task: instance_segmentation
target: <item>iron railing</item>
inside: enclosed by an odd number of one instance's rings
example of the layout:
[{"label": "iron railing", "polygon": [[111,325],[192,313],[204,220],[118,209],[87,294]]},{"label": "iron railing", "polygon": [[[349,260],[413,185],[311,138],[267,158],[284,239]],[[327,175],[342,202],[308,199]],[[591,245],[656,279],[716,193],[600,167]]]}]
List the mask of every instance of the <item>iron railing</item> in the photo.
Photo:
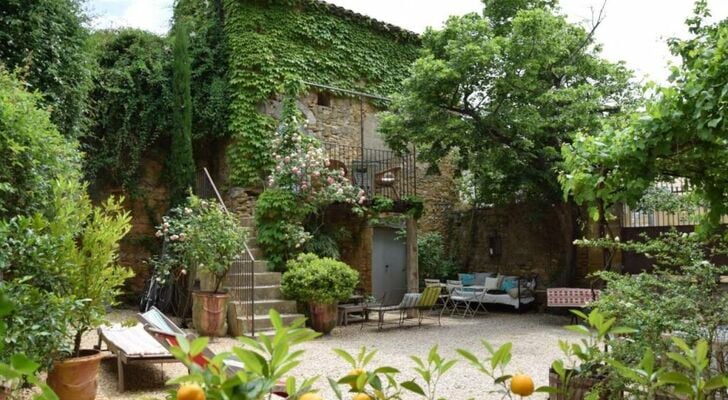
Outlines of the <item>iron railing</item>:
[{"label": "iron railing", "polygon": [[[705,207],[699,206],[690,207],[689,209],[679,209],[672,211],[663,211],[631,209],[627,204],[623,205],[621,227],[626,228],[670,227],[673,226],[692,226],[697,224],[700,220],[708,211]],[[685,196],[689,195],[691,191],[689,183],[684,179],[676,179],[670,182],[659,182],[655,184],[656,189],[667,191],[676,196]],[[723,216],[721,220],[721,224],[728,224],[728,216]]]},{"label": "iron railing", "polygon": [[[229,290],[232,299],[239,302],[233,305],[238,311],[237,316],[244,316],[246,323],[245,327],[249,332],[251,336],[255,337],[255,318],[254,314],[255,306],[255,258],[246,243],[245,250],[233,261],[229,271],[225,278],[224,286]],[[196,184],[196,193],[198,197],[205,199],[215,199],[226,213],[230,213],[229,212],[207,168],[204,168],[197,173]]]},{"label": "iron railing", "polygon": [[343,170],[347,178],[356,186],[364,190],[368,198],[372,199],[377,196],[385,197],[395,201],[403,200],[407,197],[416,195],[416,174],[415,155],[411,153],[400,155],[390,150],[365,148],[357,146],[344,145],[333,143],[325,143],[324,146],[331,168],[339,168]]}]

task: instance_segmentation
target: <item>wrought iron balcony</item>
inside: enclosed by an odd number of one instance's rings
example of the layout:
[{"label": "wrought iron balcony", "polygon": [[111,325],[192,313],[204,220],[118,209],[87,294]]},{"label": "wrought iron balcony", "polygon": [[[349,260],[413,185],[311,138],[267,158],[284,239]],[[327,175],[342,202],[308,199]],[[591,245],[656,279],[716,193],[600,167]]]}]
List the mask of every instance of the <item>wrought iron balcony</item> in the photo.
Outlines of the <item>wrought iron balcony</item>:
[{"label": "wrought iron balcony", "polygon": [[396,203],[404,200],[408,197],[416,195],[416,179],[415,154],[410,154],[399,155],[391,150],[366,148],[357,146],[350,146],[333,143],[325,143],[324,146],[328,156],[331,168],[338,168],[344,171],[346,177],[356,186],[364,190],[368,198],[384,197],[392,200]]}]

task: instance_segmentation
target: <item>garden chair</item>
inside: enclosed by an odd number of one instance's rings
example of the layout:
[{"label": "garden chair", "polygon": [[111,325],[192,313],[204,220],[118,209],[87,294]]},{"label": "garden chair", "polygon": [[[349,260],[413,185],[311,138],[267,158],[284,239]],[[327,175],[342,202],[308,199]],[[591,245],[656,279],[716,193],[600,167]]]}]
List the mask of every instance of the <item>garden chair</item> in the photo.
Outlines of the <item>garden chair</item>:
[{"label": "garden chair", "polygon": [[447,293],[442,293],[443,285],[440,281],[439,279],[424,279],[425,287],[435,286],[440,288],[440,294],[437,301],[436,305],[439,304],[443,307],[445,307],[446,303],[449,296]]},{"label": "garden chair", "polygon": [[[459,310],[463,310],[461,316],[465,317],[469,314],[470,308],[470,304],[472,301],[474,296],[474,292],[465,291],[464,287],[461,281],[455,280],[448,280],[446,285],[449,296],[448,299],[448,304],[452,309],[450,316],[455,315]],[[448,308],[446,307],[441,311],[443,312]]]},{"label": "garden chair", "polygon": [[180,362],[164,347],[159,344],[150,334],[146,332],[140,323],[132,327],[124,327],[119,325],[99,327],[97,331],[98,335],[98,343],[95,348],[102,351],[102,344],[106,344],[107,349],[116,356],[117,362],[117,368],[118,392],[125,392],[125,381],[124,376],[125,368],[128,364],[147,363],[176,363]]},{"label": "garden chair", "polygon": [[[178,337],[181,336],[189,340],[195,339],[196,335],[187,333],[180,328],[157,308],[153,306],[148,312],[138,314],[138,318],[144,325],[144,329],[163,346],[168,350],[172,347],[179,345]],[[205,348],[202,353],[193,360],[196,364],[203,368],[207,366],[209,362],[216,354],[208,348]],[[225,368],[228,373],[233,374],[242,369],[243,365],[239,360],[232,358],[224,361]]]},{"label": "garden chair", "polygon": [[[472,298],[469,303],[471,307],[470,308],[471,316],[475,316],[477,312],[482,310],[482,312],[486,313],[488,312],[485,305],[488,301],[486,301],[485,296],[487,295],[487,291],[484,287],[482,290],[474,293]],[[471,305],[476,304],[474,308]]]},{"label": "garden chair", "polygon": [[[197,335],[187,333],[180,328],[157,308],[153,306],[150,310],[144,313],[139,313],[138,318],[144,325],[145,330],[169,351],[171,347],[179,345],[177,337],[181,336],[190,340],[194,339]],[[206,347],[201,353],[193,359],[193,362],[204,369],[216,355],[213,351]],[[234,357],[230,357],[223,362],[225,370],[229,375],[233,375],[243,370],[244,364]],[[273,388],[272,393],[279,397],[288,398],[285,388],[285,384],[281,382]]]},{"label": "garden chair", "polygon": [[[398,326],[402,324],[402,310],[407,309],[411,309],[417,301],[419,294],[417,293],[406,293],[403,297],[402,301],[398,304],[385,306],[386,305],[370,306],[366,310],[377,313],[378,319],[377,317],[378,330],[381,330],[385,323],[384,318],[387,313],[392,313],[396,312],[399,313],[399,317],[397,321]],[[364,324],[363,322],[361,329],[363,329]]]},{"label": "garden chair", "polygon": [[[426,287],[422,293],[419,296],[416,303],[411,308],[402,310],[401,324],[403,324],[408,311],[413,310],[417,311],[418,325],[421,326],[427,312],[431,312],[436,304],[441,293],[441,287],[439,284],[435,286]],[[437,313],[438,321],[438,325],[441,325],[441,316],[442,312]]]}]

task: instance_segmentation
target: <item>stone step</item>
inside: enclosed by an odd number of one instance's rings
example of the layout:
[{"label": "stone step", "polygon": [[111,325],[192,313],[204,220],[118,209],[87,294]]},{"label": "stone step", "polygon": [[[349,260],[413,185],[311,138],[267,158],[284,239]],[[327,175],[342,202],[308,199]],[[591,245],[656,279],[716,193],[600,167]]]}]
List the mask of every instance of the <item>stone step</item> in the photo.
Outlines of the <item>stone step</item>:
[{"label": "stone step", "polygon": [[251,234],[246,241],[247,246],[252,249],[258,247],[257,244],[257,236]]},{"label": "stone step", "polygon": [[[259,260],[257,258],[254,262],[254,273],[266,273],[271,271],[266,260]],[[244,272],[244,267],[239,265],[233,264],[228,273],[229,274],[240,274]]]},{"label": "stone step", "polygon": [[254,217],[242,217],[241,219],[240,217],[240,222],[241,226],[245,227],[250,229],[251,228],[256,226]]},{"label": "stone step", "polygon": [[[255,316],[255,327],[257,334],[274,329],[272,323],[268,315],[262,316]],[[237,330],[242,332],[241,334],[246,334],[251,331],[252,321],[240,316],[237,320]],[[289,325],[295,320],[304,317],[300,314],[281,314],[281,318],[284,325]],[[241,335],[236,333],[236,336]]]},{"label": "stone step", "polygon": [[[272,300],[261,300],[255,302],[253,311],[255,315],[267,316],[270,309],[274,309],[282,314],[295,314],[297,310],[296,302],[292,300],[283,300],[276,299]],[[250,306],[250,302],[234,301],[229,304],[237,309],[235,311],[239,317],[240,316],[245,315],[245,310]]]},{"label": "stone step", "polygon": [[[256,272],[254,278],[255,286],[280,285],[281,281],[281,272]],[[229,286],[241,286],[242,282],[246,282],[246,279],[250,279],[245,274],[238,272],[234,272],[231,270],[227,275],[224,285]]]},{"label": "stone step", "polygon": [[[280,285],[255,285],[254,296],[255,300],[276,300],[282,298],[281,287]],[[245,301],[244,293],[249,289],[247,289],[240,287],[227,287],[228,292],[232,300],[238,300]]]},{"label": "stone step", "polygon": [[258,247],[249,247],[251,254],[255,260],[262,259],[264,256],[263,251]]}]

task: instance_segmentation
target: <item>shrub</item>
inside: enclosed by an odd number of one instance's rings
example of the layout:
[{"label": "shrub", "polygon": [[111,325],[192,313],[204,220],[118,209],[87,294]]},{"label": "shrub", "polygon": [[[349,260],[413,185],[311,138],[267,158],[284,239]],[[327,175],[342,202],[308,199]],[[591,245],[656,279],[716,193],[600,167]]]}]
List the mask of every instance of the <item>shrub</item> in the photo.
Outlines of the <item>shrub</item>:
[{"label": "shrub", "polygon": [[454,277],[457,273],[459,269],[458,265],[446,253],[443,237],[438,233],[428,232],[418,235],[418,258],[420,273],[420,277],[425,278],[447,279]]},{"label": "shrub", "polygon": [[307,303],[331,304],[351,298],[355,288],[359,281],[359,274],[345,263],[329,258],[320,258],[314,254],[304,253],[287,263],[288,271],[282,275],[282,290],[285,296],[300,302]]},{"label": "shrub", "polygon": [[192,196],[190,200],[190,205],[195,212],[189,226],[188,237],[184,245],[185,257],[197,270],[210,273],[214,277],[213,292],[218,292],[233,260],[245,250],[246,230],[239,223],[235,216],[224,211],[217,204],[204,201]]},{"label": "shrub", "polygon": [[80,156],[75,143],[65,140],[52,123],[48,112],[40,108],[41,96],[26,92],[23,84],[0,67],[0,159],[3,165],[0,169],[0,219],[5,219],[17,215],[31,215],[36,212],[46,213],[51,202],[54,182],[60,179],[78,179],[80,175]]}]

